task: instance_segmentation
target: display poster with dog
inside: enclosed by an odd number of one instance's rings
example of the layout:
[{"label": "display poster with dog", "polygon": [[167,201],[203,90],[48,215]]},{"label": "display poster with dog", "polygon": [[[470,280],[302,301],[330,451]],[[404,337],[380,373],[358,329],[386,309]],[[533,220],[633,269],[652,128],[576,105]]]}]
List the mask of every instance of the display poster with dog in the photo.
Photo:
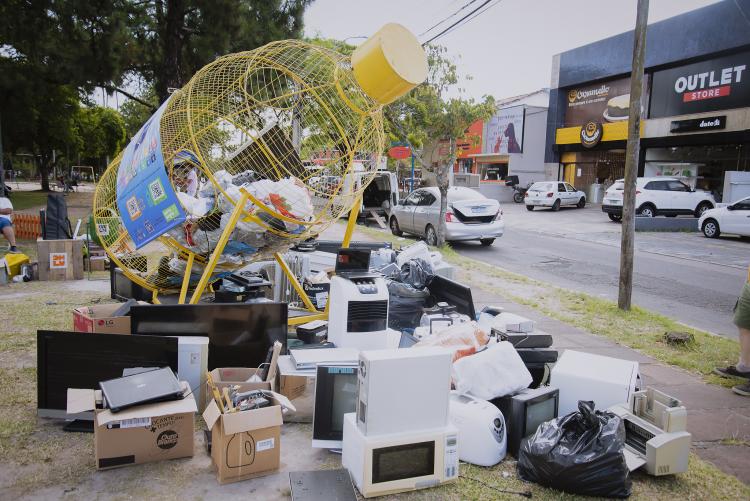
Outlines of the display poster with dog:
[{"label": "display poster with dog", "polygon": [[523,149],[523,135],[525,115],[525,106],[517,106],[499,110],[487,123],[485,148],[483,153],[494,154],[499,154],[522,153]]}]

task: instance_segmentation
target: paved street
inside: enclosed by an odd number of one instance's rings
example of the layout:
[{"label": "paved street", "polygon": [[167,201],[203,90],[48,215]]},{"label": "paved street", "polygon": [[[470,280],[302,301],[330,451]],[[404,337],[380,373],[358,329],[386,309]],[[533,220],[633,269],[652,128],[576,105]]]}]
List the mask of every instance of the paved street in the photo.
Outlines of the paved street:
[{"label": "paved street", "polygon": [[[452,246],[461,254],[555,285],[616,300],[619,272],[620,225],[609,221],[598,206],[588,206],[584,209],[562,209],[556,213],[546,210],[527,211],[522,204],[503,204],[507,233],[490,248],[482,247],[477,243],[456,243]],[[750,257],[750,242],[731,237],[711,241],[697,233],[651,233],[637,232],[636,237],[634,303],[695,327],[736,339],[737,331],[731,321],[732,309],[746,276]]]}]

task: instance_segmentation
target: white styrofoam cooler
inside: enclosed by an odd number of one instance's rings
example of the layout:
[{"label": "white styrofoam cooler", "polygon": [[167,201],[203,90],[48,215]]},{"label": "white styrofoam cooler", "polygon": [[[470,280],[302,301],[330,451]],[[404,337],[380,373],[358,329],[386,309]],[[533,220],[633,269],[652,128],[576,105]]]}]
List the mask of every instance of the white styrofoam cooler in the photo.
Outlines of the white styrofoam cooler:
[{"label": "white styrofoam cooler", "polygon": [[550,383],[559,389],[559,405],[558,416],[562,416],[578,410],[578,400],[593,401],[596,409],[604,410],[613,405],[627,403],[631,395],[635,390],[639,373],[639,366],[637,362],[570,350],[565,350],[551,371]]}]

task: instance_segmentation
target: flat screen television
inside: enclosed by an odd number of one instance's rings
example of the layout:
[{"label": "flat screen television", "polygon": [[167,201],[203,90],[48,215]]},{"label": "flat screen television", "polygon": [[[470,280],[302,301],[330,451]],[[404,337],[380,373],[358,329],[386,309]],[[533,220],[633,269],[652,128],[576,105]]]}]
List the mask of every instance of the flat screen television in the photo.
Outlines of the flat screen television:
[{"label": "flat screen television", "polygon": [[317,365],[313,421],[313,432],[312,447],[319,448],[342,449],[344,414],[356,411],[358,387],[357,370],[356,365]]},{"label": "flat screen television", "polygon": [[227,367],[259,367],[265,360],[268,349],[278,340],[283,344],[282,353],[286,353],[287,337],[288,303],[263,302],[265,303],[249,303],[178,305],[139,305],[131,307],[131,332],[136,335],[183,336],[204,336],[209,338],[208,353],[208,370]]},{"label": "flat screen television", "polygon": [[42,417],[78,419],[93,419],[93,412],[71,415],[66,414],[68,388],[99,389],[99,382],[121,377],[124,369],[139,367],[169,367],[176,373],[178,366],[178,339],[155,336],[133,336],[117,334],[87,333],[39,330],[37,334],[37,414]]},{"label": "flat screen television", "polygon": [[435,304],[439,302],[445,302],[456,307],[457,312],[468,316],[473,320],[477,319],[470,286],[469,287],[449,279],[436,275],[430,283],[428,287],[432,298]]}]

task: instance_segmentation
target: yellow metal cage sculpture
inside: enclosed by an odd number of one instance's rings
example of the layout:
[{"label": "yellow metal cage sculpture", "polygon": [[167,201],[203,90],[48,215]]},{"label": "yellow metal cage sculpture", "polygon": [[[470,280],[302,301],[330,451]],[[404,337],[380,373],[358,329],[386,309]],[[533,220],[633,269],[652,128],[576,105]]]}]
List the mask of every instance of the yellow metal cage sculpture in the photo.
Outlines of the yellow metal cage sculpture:
[{"label": "yellow metal cage sculpture", "polygon": [[[296,40],[274,42],[254,50],[221,57],[198,71],[184,87],[171,95],[160,116],[158,131],[166,173],[187,219],[139,249],[123,224],[117,201],[122,153],[111,162],[96,188],[93,211],[96,233],[113,262],[133,281],[155,292],[180,292],[180,302],[185,302],[187,290],[194,290],[191,302],[197,302],[209,282],[254,260],[276,257],[296,242],[318,235],[337,219],[357,209],[361,194],[374,176],[384,144],[382,107],[425,79],[412,69],[399,70],[399,66],[413,65],[414,58],[394,62],[392,55],[407,42],[412,55],[423,55],[413,35],[398,25],[387,25],[349,58],[326,48]],[[426,63],[417,58],[417,71],[426,74]]]}]

